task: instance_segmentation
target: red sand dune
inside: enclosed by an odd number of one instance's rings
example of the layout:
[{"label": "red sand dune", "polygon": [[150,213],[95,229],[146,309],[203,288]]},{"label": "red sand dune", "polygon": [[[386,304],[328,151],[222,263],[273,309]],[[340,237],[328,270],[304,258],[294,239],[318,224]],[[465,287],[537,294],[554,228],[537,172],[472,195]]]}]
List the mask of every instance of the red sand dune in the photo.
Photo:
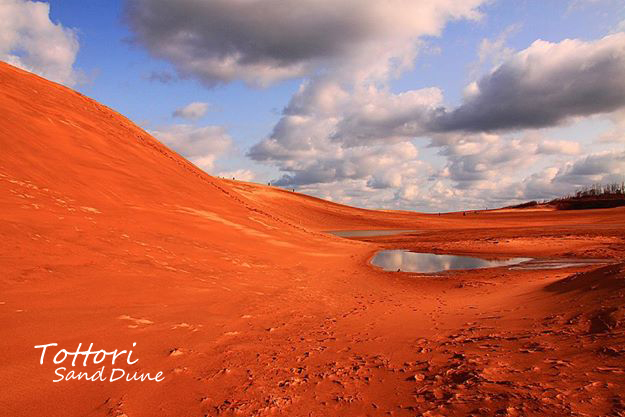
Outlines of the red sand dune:
[{"label": "red sand dune", "polygon": [[[334,416],[393,415],[397,416],[506,415],[512,416],[625,415],[625,307],[625,208],[577,211],[507,210],[436,215],[357,209],[270,187],[212,178],[154,139],[123,116],[71,90],[5,64],[0,64],[0,271],[0,414],[8,416]],[[431,275],[383,272],[366,263],[376,250],[395,247],[442,253],[469,253],[499,256],[610,258],[611,264],[548,270],[519,270],[498,268]],[[51,358],[60,349],[75,350],[79,344],[109,351],[132,348],[136,364],[122,366],[127,372],[163,372],[164,382],[53,381],[58,367]],[[324,229],[418,229],[420,233],[350,240],[323,234]],[[33,346],[54,343],[40,366],[41,351]],[[94,372],[102,365],[82,367],[79,359],[76,370]]]}]

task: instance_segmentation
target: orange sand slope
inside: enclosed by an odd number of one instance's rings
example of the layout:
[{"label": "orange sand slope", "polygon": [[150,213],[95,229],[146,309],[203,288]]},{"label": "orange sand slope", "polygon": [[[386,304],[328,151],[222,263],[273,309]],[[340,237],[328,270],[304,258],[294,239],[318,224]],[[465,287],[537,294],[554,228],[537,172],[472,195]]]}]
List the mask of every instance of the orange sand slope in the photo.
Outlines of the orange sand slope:
[{"label": "orange sand slope", "polygon": [[[625,356],[624,306],[625,208],[576,212],[507,210],[436,215],[357,209],[270,187],[212,178],[166,147],[119,114],[71,90],[5,64],[0,64],[0,271],[0,414],[10,416],[147,416],[282,415],[286,416],[443,415],[624,415]],[[514,270],[499,268],[432,275],[381,272],[366,262],[379,248],[406,248],[444,253],[479,253],[491,256],[581,257],[610,258],[610,264],[554,270]],[[163,372],[164,382],[54,381],[57,367],[51,357],[60,349],[75,350],[78,344],[109,350],[133,349],[137,364],[122,366],[129,372]],[[352,240],[323,234],[324,229],[417,229],[419,233]],[[34,345],[57,343],[40,366],[40,352]],[[80,359],[75,369],[94,373],[101,365],[82,367]]]}]

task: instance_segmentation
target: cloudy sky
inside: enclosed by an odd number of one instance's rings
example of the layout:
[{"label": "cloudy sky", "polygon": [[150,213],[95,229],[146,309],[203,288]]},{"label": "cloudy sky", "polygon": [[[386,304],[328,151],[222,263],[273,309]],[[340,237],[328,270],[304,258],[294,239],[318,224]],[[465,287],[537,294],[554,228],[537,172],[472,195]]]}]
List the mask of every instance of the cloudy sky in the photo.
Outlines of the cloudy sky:
[{"label": "cloudy sky", "polygon": [[149,0],[54,0],[47,2],[0,0],[0,59],[76,89],[121,112],[211,174],[273,184],[344,203],[366,207],[438,211],[500,206],[535,199],[550,199],[587,184],[625,180],[625,3],[621,0]]}]

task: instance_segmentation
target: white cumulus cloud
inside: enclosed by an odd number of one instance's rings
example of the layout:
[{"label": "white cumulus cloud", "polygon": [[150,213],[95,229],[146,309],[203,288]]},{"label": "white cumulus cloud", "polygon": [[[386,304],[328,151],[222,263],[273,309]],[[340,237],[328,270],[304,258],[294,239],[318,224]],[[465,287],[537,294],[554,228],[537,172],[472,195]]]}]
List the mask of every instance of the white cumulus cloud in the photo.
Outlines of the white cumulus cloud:
[{"label": "white cumulus cloud", "polygon": [[166,145],[170,147],[188,159],[200,168],[210,173],[214,170],[216,159],[227,152],[232,148],[232,140],[226,131],[222,126],[209,126],[199,127],[183,124],[161,127],[149,132]]},{"label": "white cumulus cloud", "polygon": [[0,0],[0,59],[10,64],[40,75],[48,79],[71,86],[80,81],[81,75],[73,67],[79,48],[78,38],[74,30],[64,27],[59,23],[52,22],[49,17],[50,7],[48,3],[43,2],[19,0]]}]

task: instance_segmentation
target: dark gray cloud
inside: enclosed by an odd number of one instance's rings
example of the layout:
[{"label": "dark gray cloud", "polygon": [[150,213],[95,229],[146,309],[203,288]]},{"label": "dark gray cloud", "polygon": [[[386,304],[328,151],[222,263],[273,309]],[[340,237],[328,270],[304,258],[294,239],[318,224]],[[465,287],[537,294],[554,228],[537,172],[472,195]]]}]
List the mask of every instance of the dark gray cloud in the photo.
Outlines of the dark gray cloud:
[{"label": "dark gray cloud", "polygon": [[358,6],[349,11],[345,8],[351,2],[337,3],[333,8],[329,2],[320,1],[317,5],[309,1],[287,4],[280,0],[250,1],[217,0],[211,1],[181,0],[174,2],[167,0],[131,0],[126,3],[125,17],[135,35],[135,41],[144,46],[156,56],[173,62],[182,74],[196,76],[208,84],[230,81],[239,78],[263,81],[304,74],[315,60],[326,59],[345,54],[352,44],[368,37],[374,22],[358,13]]},{"label": "dark gray cloud", "polygon": [[[236,76],[237,67],[280,68],[296,67],[310,59],[332,56],[338,54],[351,43],[368,33],[367,22],[356,18],[349,18],[350,14],[332,13],[323,14],[299,12],[277,0],[244,2],[227,0],[219,0],[202,2],[193,0],[181,0],[174,2],[167,0],[134,0],[128,1],[125,15],[136,36],[136,40],[160,57],[173,60],[185,72],[197,72],[211,80],[227,80]],[[205,68],[201,68],[202,63],[210,64]]]},{"label": "dark gray cloud", "polygon": [[380,91],[370,88],[364,93],[353,94],[350,105],[346,109],[332,136],[333,140],[340,141],[349,146],[354,146],[368,143],[393,142],[404,140],[409,140],[424,132],[424,127],[433,111],[442,101],[442,92],[437,88],[426,88],[418,90],[407,91],[399,94],[393,94],[387,91]]},{"label": "dark gray cloud", "polygon": [[536,41],[528,48],[514,55],[470,87],[464,103],[451,111],[441,109],[433,116],[428,128],[434,131],[467,131],[471,132],[510,129],[537,128],[556,125],[571,117],[613,112],[625,106],[625,33],[617,33],[593,42],[585,42],[578,40],[565,40],[559,43]]},{"label": "dark gray cloud", "polygon": [[235,0],[176,0],[127,0],[124,15],[127,23],[133,32],[135,42],[145,47],[155,56],[172,62],[182,76],[193,76],[210,85],[240,79],[250,82],[264,84],[280,79],[310,74],[326,66],[334,67],[337,62],[349,61],[358,56],[370,57],[368,61],[380,59],[380,52],[398,47],[404,47],[421,35],[438,33],[446,20],[454,18],[476,18],[480,15],[475,9],[484,0],[472,0],[461,2],[442,2],[435,0],[408,2],[401,0],[389,0],[382,3],[377,0],[301,0],[290,2],[282,0],[249,1]]}]

